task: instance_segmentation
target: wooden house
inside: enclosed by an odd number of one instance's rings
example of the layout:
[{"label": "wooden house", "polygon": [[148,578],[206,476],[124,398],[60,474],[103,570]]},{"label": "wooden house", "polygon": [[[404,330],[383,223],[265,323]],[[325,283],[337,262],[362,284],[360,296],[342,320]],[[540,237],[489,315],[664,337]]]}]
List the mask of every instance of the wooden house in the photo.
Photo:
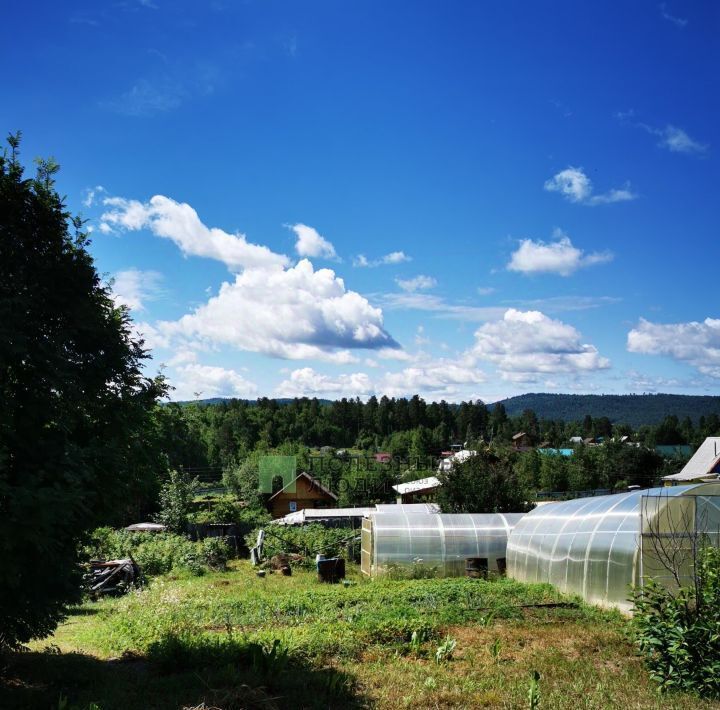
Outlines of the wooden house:
[{"label": "wooden house", "polygon": [[330,508],[337,506],[338,496],[326,488],[318,481],[305,472],[301,472],[293,481],[271,496],[268,502],[268,507],[273,518],[279,518],[291,513],[306,509]]}]

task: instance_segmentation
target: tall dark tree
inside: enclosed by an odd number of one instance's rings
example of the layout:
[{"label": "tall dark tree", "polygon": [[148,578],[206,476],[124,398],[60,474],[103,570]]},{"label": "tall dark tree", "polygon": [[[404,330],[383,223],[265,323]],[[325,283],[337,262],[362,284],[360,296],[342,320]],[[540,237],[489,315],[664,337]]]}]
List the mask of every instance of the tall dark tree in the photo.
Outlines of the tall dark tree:
[{"label": "tall dark tree", "polygon": [[438,494],[438,502],[444,512],[457,513],[485,513],[524,512],[527,508],[528,494],[519,475],[515,469],[512,454],[505,455],[486,449],[482,449],[462,463],[454,466],[450,471],[438,474],[442,484]]},{"label": "tall dark tree", "polygon": [[154,409],[165,388],[162,382],[145,378],[140,370],[146,355],[141,341],[133,337],[127,310],[117,307],[94,267],[80,219],[71,219],[52,183],[58,167],[53,161],[38,161],[37,177],[26,180],[18,156],[19,136],[9,137],[10,151],[0,158],[0,412],[0,558],[4,564],[0,582],[0,646],[12,646],[52,632],[68,603],[79,597],[78,543],[86,531],[102,522],[118,522],[139,506],[155,484],[157,469],[164,464],[156,455]]}]

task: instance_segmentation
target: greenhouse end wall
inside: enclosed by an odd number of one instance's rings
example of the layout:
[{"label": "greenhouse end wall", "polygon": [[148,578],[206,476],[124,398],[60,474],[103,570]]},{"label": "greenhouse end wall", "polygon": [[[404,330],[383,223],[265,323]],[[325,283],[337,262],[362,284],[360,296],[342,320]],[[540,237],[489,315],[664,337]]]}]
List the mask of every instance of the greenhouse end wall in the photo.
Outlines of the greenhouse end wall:
[{"label": "greenhouse end wall", "polygon": [[504,569],[508,536],[514,525],[522,518],[524,514],[435,514],[382,512],[378,514],[372,514],[363,521],[361,567],[363,572],[373,576],[387,574],[401,576],[464,576],[467,558],[479,558],[487,561],[487,570],[496,571]]},{"label": "greenhouse end wall", "polygon": [[[507,549],[507,575],[522,582],[549,582],[563,592],[580,596],[587,602],[632,612],[631,590],[641,585],[644,578],[650,577],[667,584],[671,576],[666,566],[649,547],[662,539],[664,545],[680,545],[689,536],[706,535],[711,544],[717,544],[720,525],[720,484],[711,483],[692,486],[660,488],[547,504],[533,510],[520,520],[509,537]],[[680,574],[689,575],[686,564]]]}]

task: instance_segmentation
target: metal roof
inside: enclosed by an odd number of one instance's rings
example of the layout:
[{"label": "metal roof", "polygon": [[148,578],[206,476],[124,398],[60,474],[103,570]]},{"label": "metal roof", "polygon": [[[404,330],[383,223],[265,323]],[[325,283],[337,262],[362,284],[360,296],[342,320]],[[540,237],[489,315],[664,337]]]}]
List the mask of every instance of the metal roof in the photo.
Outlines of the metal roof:
[{"label": "metal roof", "polygon": [[437,488],[442,485],[437,477],[433,476],[413,481],[392,486],[395,491],[401,495],[418,492],[424,490]]},{"label": "metal roof", "polygon": [[717,477],[720,460],[720,437],[707,437],[692,457],[679,473],[664,477],[663,480],[672,481],[687,481],[705,478],[710,478]]}]

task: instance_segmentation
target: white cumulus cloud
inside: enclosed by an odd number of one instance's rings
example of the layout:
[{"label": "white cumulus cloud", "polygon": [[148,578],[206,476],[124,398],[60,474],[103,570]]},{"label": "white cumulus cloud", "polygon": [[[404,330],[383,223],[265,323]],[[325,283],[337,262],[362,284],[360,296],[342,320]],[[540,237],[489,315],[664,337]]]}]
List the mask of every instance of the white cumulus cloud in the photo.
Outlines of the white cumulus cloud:
[{"label": "white cumulus cloud", "polygon": [[693,155],[704,155],[708,150],[709,146],[694,139],[683,129],[673,125],[669,124],[662,128],[657,127],[643,123],[636,124],[648,133],[659,138],[658,145],[672,152]]},{"label": "white cumulus cloud", "polygon": [[230,234],[218,228],[210,228],[203,224],[197,213],[189,204],[180,203],[161,195],[156,195],[146,202],[116,197],[105,198],[102,203],[110,209],[101,216],[100,230],[106,233],[115,229],[133,231],[148,229],[156,236],[172,240],[185,255],[205,257],[221,261],[234,271],[249,268],[280,268],[289,264],[287,256],[272,252],[268,247],[250,243],[242,233]]},{"label": "white cumulus cloud", "polygon": [[362,396],[374,393],[374,388],[367,374],[361,372],[349,374],[343,374],[332,377],[318,372],[312,368],[306,367],[291,371],[289,378],[278,385],[275,392],[278,397],[329,396]]},{"label": "white cumulus cloud", "polygon": [[141,311],[145,309],[145,302],[157,299],[162,291],[161,286],[163,275],[156,271],[132,268],[118,272],[113,275],[111,288],[115,303],[125,305],[133,311]]},{"label": "white cumulus cloud", "polygon": [[171,393],[171,399],[176,400],[187,400],[199,398],[225,397],[252,398],[257,395],[258,387],[233,370],[220,367],[203,365],[191,362],[187,364],[175,367],[174,374],[168,377],[170,384],[175,388]]},{"label": "white cumulus cloud", "polygon": [[466,355],[457,360],[440,358],[414,364],[398,372],[390,372],[385,375],[379,387],[382,393],[391,396],[409,396],[418,393],[436,397],[452,397],[460,393],[463,388],[469,385],[478,385],[486,380],[485,374],[477,367],[475,358]]},{"label": "white cumulus cloud", "polygon": [[[265,246],[249,243],[243,234],[230,234],[220,229],[206,227],[192,207],[162,196],[155,196],[147,203],[115,197],[105,199],[104,203],[109,209],[101,216],[101,229],[106,231],[147,229],[157,236],[172,240],[184,254],[218,259],[236,273],[234,282],[223,282],[218,294],[176,321],[162,321],[141,324],[149,347],[215,348],[225,346],[290,359],[313,358],[340,363],[356,362],[357,358],[350,352],[350,348],[399,350],[399,345],[384,328],[381,309],[371,306],[367,299],[356,292],[346,289],[344,281],[329,269],[315,269],[307,258],[290,267],[288,257],[273,252]],[[309,227],[297,223],[293,228],[298,238],[299,250],[329,253],[333,246]]]},{"label": "white cumulus cloud", "polygon": [[556,241],[547,243],[540,240],[536,241],[528,239],[521,240],[519,248],[511,256],[511,260],[507,266],[509,270],[528,274],[533,273],[554,273],[564,276],[568,276],[581,268],[609,262],[614,256],[609,252],[596,252],[587,254],[573,245],[569,237],[560,230],[556,230],[554,234]]},{"label": "white cumulus cloud", "polygon": [[406,255],[403,251],[393,251],[377,259],[369,260],[365,255],[359,254],[353,261],[353,266],[360,267],[371,268],[384,265],[392,265],[410,261],[412,260],[410,256]]},{"label": "white cumulus cloud", "polygon": [[396,372],[388,372],[374,380],[367,373],[359,372],[349,374],[329,375],[321,373],[310,367],[293,370],[288,377],[278,385],[275,392],[277,396],[288,397],[315,396],[335,396],[340,397],[357,396],[364,397],[372,394],[394,396],[410,396],[417,394],[439,397],[451,397],[459,394],[465,386],[478,384],[485,381],[485,374],[477,368],[473,357],[463,356],[459,360],[439,359],[428,359]]},{"label": "white cumulus cloud", "polygon": [[708,146],[693,139],[682,129],[668,124],[660,133],[661,137],[660,145],[673,152],[696,154],[706,153]]},{"label": "white cumulus cloud", "polygon": [[470,353],[479,359],[494,363],[503,379],[525,381],[536,379],[538,375],[552,373],[586,373],[608,368],[610,364],[609,360],[601,355],[593,345],[583,343],[580,334],[573,326],[551,318],[538,311],[521,311],[509,308],[501,320],[484,324],[475,332],[475,344]]},{"label": "white cumulus cloud", "polygon": [[328,259],[337,259],[337,254],[333,244],[320,235],[315,228],[300,223],[290,225],[290,229],[294,232],[297,238],[295,248],[298,255],[302,257],[320,257]]},{"label": "white cumulus cloud", "polygon": [[571,202],[592,206],[632,200],[638,197],[627,187],[620,189],[612,189],[605,193],[596,194],[590,179],[584,172],[582,168],[568,167],[553,176],[544,183],[544,190],[552,192],[558,192]]},{"label": "white cumulus cloud", "polygon": [[223,283],[218,294],[192,312],[175,321],[158,323],[157,328],[169,338],[207,341],[213,345],[224,345],[278,357],[294,359],[315,357],[338,362],[352,362],[354,357],[346,350],[350,348],[373,349],[399,347],[383,326],[382,310],[374,307],[360,294],[346,289],[343,281],[330,269],[315,270],[309,260],[303,259],[294,268],[275,270],[249,269],[237,275],[233,283]]},{"label": "white cumulus cloud", "polygon": [[701,322],[694,321],[685,323],[660,324],[641,319],[636,327],[628,333],[627,348],[630,352],[668,356],[678,361],[686,363],[696,368],[703,374],[715,378],[720,378],[720,319],[707,318]]},{"label": "white cumulus cloud", "polygon": [[403,291],[412,292],[429,289],[435,287],[437,283],[436,279],[430,276],[424,275],[419,275],[412,278],[403,280],[404,279],[396,279],[396,282]]},{"label": "white cumulus cloud", "polygon": [[82,202],[84,206],[89,208],[94,206],[96,201],[100,195],[106,193],[106,191],[104,187],[100,185],[94,186],[96,187],[86,189],[84,192],[84,196]]}]

